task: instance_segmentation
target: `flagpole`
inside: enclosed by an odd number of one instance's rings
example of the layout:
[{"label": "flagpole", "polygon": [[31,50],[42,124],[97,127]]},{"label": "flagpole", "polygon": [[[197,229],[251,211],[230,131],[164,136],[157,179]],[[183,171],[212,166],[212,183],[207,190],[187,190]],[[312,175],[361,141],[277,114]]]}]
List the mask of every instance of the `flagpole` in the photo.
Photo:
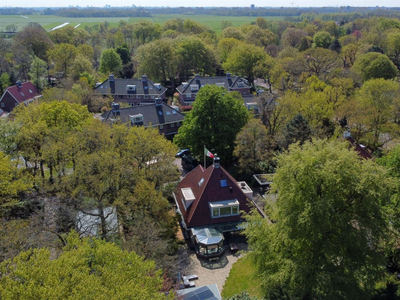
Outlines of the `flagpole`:
[{"label": "flagpole", "polygon": [[205,148],[206,150],[205,145],[203,145],[204,149],[203,148],[204,162],[204,170],[206,167],[206,155]]}]

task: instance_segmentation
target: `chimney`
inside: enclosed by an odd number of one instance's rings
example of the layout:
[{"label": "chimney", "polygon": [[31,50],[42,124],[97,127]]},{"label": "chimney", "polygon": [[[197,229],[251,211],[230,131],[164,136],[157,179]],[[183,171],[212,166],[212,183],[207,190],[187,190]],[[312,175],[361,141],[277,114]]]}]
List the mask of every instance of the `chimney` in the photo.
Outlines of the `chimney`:
[{"label": "chimney", "polygon": [[345,139],[351,137],[351,135],[350,130],[347,130],[343,132],[343,136]]},{"label": "chimney", "polygon": [[144,83],[147,82],[147,75],[142,75],[142,80],[140,80]]},{"label": "chimney", "polygon": [[231,73],[226,73],[226,78],[229,79],[231,78]]},{"label": "chimney", "polygon": [[160,97],[156,97],[155,100],[155,106],[162,106],[162,99]]},{"label": "chimney", "polygon": [[200,79],[200,75],[199,74],[195,74],[195,80],[199,80]]},{"label": "chimney", "polygon": [[112,112],[114,117],[119,116],[120,116],[120,107],[119,103],[114,102],[111,104],[112,108]]},{"label": "chimney", "polygon": [[114,75],[110,74],[112,75],[109,75],[109,82],[110,90],[111,94],[115,94],[115,82]]},{"label": "chimney", "polygon": [[219,168],[220,166],[220,158],[215,155],[213,159],[213,162],[214,168]]},{"label": "chimney", "polygon": [[22,83],[19,79],[16,83],[16,84],[18,88],[19,91],[22,87]]}]

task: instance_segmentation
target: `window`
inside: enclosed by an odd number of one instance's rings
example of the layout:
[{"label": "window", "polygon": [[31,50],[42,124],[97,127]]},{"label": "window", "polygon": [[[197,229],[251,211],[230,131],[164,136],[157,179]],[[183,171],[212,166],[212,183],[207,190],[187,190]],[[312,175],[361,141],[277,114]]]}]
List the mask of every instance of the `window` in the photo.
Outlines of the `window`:
[{"label": "window", "polygon": [[170,126],[171,128],[175,127],[175,123],[171,123]]},{"label": "window", "polygon": [[192,94],[186,94],[186,98],[191,98],[192,96]]},{"label": "window", "polygon": [[227,187],[227,180],[226,179],[222,179],[221,181],[220,179],[220,183],[221,187]]},{"label": "window", "polygon": [[134,95],[129,95],[129,99],[133,99],[134,97]]},{"label": "window", "polygon": [[211,210],[211,214],[212,218],[216,218],[228,216],[232,216],[239,215],[239,203],[237,199],[233,200],[229,200],[216,202],[210,202],[209,205]]},{"label": "window", "polygon": [[144,99],[147,99],[149,97],[146,95],[144,95]]},{"label": "window", "polygon": [[163,125],[159,125],[159,129],[163,129]]},{"label": "window", "polygon": [[136,99],[140,99],[140,95],[138,95],[137,94]]},{"label": "window", "polygon": [[155,96],[153,95],[152,94],[151,99],[155,99]]}]

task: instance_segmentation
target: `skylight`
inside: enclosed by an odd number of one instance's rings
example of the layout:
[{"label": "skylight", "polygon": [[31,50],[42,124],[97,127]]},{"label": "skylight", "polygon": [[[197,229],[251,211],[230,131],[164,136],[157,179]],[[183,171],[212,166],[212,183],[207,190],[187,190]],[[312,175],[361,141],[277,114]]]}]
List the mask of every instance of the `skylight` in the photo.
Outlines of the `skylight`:
[{"label": "skylight", "polygon": [[171,115],[171,112],[167,111],[166,110],[166,115]]},{"label": "skylight", "polygon": [[161,117],[163,115],[162,111],[158,111],[158,113]]},{"label": "skylight", "polygon": [[226,179],[222,179],[221,181],[220,179],[220,183],[221,187],[227,187],[227,180]]},{"label": "skylight", "polygon": [[200,187],[204,181],[204,177],[203,179],[202,177],[198,184]]},{"label": "skylight", "polygon": [[178,113],[174,110],[172,110],[172,114],[176,114]]}]

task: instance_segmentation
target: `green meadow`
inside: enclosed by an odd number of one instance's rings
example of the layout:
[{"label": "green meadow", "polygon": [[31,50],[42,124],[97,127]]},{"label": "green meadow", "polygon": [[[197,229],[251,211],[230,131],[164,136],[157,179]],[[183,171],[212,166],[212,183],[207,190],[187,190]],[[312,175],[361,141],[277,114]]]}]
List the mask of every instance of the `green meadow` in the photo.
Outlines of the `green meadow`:
[{"label": "green meadow", "polygon": [[[161,25],[166,21],[177,18],[185,19],[189,19],[205,25],[209,27],[219,34],[221,31],[221,21],[230,21],[232,25],[237,27],[244,24],[248,24],[255,21],[258,17],[243,17],[225,16],[203,15],[183,15],[175,14],[171,15],[161,14],[153,14],[153,16],[149,18],[124,18],[120,17],[110,18],[74,18],[45,15],[30,15],[26,16],[8,15],[0,15],[0,31],[4,31],[6,26],[10,24],[14,24],[18,26],[18,30],[20,30],[30,22],[38,22],[44,29],[49,30],[64,23],[69,22],[71,26],[75,26],[79,24],[84,29],[86,25],[92,25],[101,23],[106,21],[109,22],[112,27],[116,27],[121,19],[130,22],[137,22],[141,20],[148,20]],[[267,20],[279,20],[284,19],[281,17],[266,17]]]}]

